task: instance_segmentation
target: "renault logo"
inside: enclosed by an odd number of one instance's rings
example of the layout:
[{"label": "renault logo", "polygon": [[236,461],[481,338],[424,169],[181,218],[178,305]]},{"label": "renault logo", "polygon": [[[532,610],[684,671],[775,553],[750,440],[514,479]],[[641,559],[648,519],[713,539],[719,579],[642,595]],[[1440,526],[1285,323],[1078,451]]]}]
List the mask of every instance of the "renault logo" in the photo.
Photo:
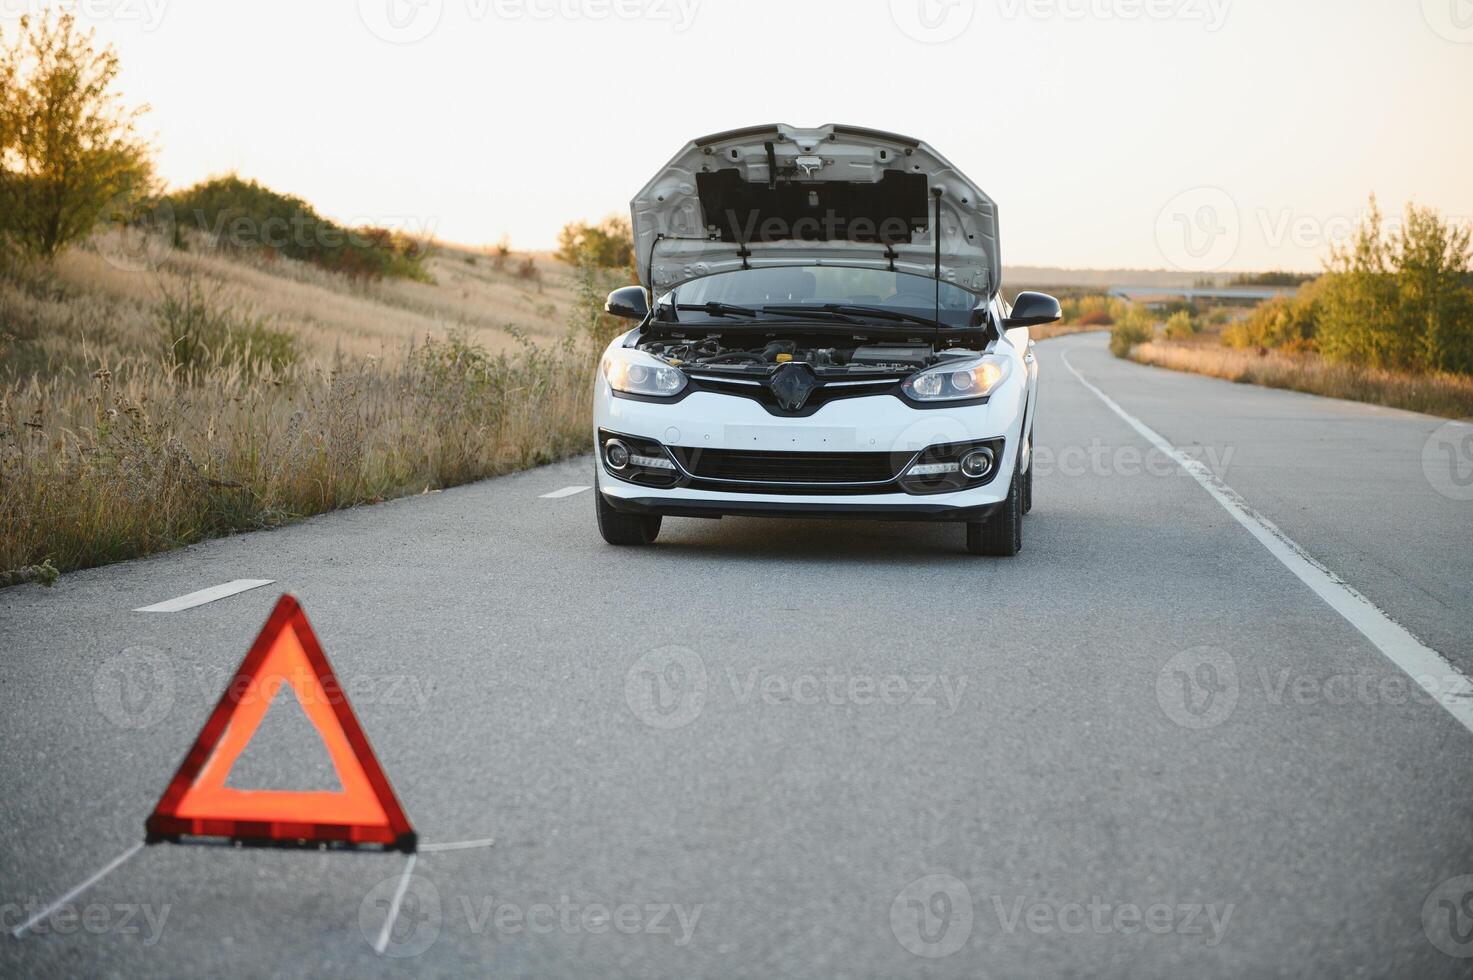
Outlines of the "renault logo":
[{"label": "renault logo", "polygon": [[782,408],[788,411],[796,411],[802,408],[810,396],[821,384],[806,365],[795,363],[788,363],[781,366],[769,380],[768,385]]}]

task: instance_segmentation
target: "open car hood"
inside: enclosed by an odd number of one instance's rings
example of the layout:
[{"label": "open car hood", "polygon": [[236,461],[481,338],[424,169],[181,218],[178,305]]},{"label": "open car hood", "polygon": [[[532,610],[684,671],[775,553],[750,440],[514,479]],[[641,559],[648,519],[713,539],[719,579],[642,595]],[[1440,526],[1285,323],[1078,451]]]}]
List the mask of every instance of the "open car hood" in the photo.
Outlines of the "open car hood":
[{"label": "open car hood", "polygon": [[632,226],[641,281],[658,294],[697,277],[746,268],[815,265],[884,269],[933,277],[939,272],[933,225],[939,205],[941,233],[939,278],[989,299],[1000,287],[1001,267],[995,202],[926,143],[899,135],[840,124],[805,130],[777,124],[719,133],[689,142],[631,201]]}]

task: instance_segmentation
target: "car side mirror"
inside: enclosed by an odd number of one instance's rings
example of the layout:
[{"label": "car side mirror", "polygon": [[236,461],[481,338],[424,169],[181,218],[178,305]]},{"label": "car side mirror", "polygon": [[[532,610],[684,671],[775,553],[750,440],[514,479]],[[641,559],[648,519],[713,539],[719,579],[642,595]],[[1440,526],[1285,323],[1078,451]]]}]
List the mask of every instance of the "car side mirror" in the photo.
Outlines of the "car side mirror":
[{"label": "car side mirror", "polygon": [[1005,321],[1004,327],[1008,329],[1019,327],[1036,326],[1056,322],[1062,319],[1062,310],[1059,302],[1055,297],[1038,292],[1024,291],[1018,295],[1013,305],[1011,314]]},{"label": "car side mirror", "polygon": [[649,313],[648,294],[642,286],[632,285],[612,291],[607,298],[605,309],[609,314],[622,318],[643,320]]}]

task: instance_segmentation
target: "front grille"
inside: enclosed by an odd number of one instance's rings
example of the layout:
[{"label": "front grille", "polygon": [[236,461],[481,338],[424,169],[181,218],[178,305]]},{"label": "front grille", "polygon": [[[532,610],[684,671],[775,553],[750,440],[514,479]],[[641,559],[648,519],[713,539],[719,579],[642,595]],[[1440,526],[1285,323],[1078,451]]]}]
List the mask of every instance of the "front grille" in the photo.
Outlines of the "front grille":
[{"label": "front grille", "polygon": [[706,480],[776,484],[802,484],[817,485],[883,483],[893,480],[911,455],[880,452],[840,453],[774,452],[671,447],[681,465],[694,476]]}]

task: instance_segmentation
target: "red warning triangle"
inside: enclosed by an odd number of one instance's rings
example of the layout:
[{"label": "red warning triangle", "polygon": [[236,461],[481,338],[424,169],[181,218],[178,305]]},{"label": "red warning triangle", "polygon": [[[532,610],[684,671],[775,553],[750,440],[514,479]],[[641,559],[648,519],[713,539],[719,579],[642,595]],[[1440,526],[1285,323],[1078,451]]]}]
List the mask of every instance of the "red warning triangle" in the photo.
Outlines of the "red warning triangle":
[{"label": "red warning triangle", "polygon": [[[331,842],[386,845],[413,852],[417,840],[299,604],[291,595],[283,595],[146,824],[149,842],[186,836],[223,837],[250,843]],[[229,773],[252,738],[282,685],[287,683],[321,737],[336,770],[342,791],[308,791],[244,790],[225,786]]]}]

